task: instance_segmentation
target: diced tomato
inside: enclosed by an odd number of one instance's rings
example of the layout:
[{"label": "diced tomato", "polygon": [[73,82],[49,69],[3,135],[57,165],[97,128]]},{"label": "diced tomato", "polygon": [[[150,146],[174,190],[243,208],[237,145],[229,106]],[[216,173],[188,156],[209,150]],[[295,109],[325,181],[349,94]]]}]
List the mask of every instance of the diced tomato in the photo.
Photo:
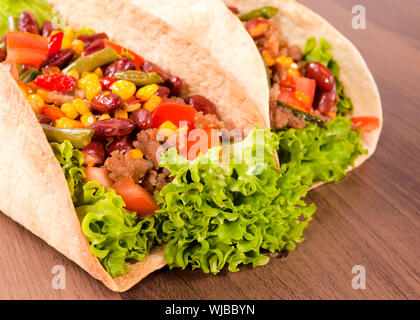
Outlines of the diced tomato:
[{"label": "diced tomato", "polygon": [[50,36],[48,46],[49,50],[48,52],[48,56],[50,56],[59,51],[61,48],[64,35],[64,33],[62,32],[60,32]]},{"label": "diced tomato", "polygon": [[13,31],[9,31],[7,34],[7,60],[15,63],[24,64],[28,64],[37,68],[41,65],[41,64],[47,57],[49,49],[48,48],[48,39],[39,35],[34,34],[30,33]]},{"label": "diced tomato", "polygon": [[[284,87],[277,99],[282,102],[297,108],[298,109],[307,112],[311,111],[315,95],[316,87],[316,80],[303,77],[294,77],[291,79],[289,78],[285,80],[289,82],[287,83],[283,83],[283,87],[281,82],[280,86],[281,90]],[[295,85],[293,87],[290,83],[292,79]]]},{"label": "diced tomato", "polygon": [[351,120],[356,129],[362,129],[364,134],[365,133],[371,132],[373,131],[378,128],[379,128],[380,124],[379,118],[375,117],[370,117],[366,116],[364,117],[355,117],[351,118]]},{"label": "diced tomato", "polygon": [[108,188],[111,188],[113,183],[109,176],[109,175],[106,169],[104,168],[90,166],[88,167],[87,167],[85,172],[87,181],[95,181]]},{"label": "diced tomato", "polygon": [[111,48],[115,50],[119,55],[126,56],[132,59],[136,65],[136,69],[139,70],[141,65],[145,60],[140,56],[131,51],[116,44],[112,42],[107,39],[104,39],[104,43],[106,48]]},{"label": "diced tomato", "polygon": [[104,77],[99,80],[100,84],[101,83],[103,91],[104,90],[111,91],[111,87],[117,80],[117,79],[110,77]]},{"label": "diced tomato", "polygon": [[13,78],[14,78],[17,82],[19,77],[18,70],[16,64],[16,63],[9,61],[5,61],[1,63],[4,66],[7,71],[9,71]]},{"label": "diced tomato", "polygon": [[139,185],[135,183],[133,179],[129,178],[123,178],[112,186],[116,193],[122,197],[126,205],[125,208],[131,211],[136,211],[138,216],[146,216],[154,214],[159,208],[155,202],[151,194],[150,194],[143,188]]},{"label": "diced tomato", "polygon": [[204,155],[208,152],[208,150],[214,147],[220,146],[220,139],[217,131],[210,128],[204,128],[202,129],[194,129],[190,131],[180,138],[178,146],[178,150],[180,155],[188,160],[192,160],[196,159],[200,152]]},{"label": "diced tomato", "polygon": [[155,110],[152,115],[152,121],[151,128],[157,128],[166,121],[170,121],[177,126],[181,128],[181,122],[186,122],[189,128],[194,128],[194,119],[197,112],[194,108],[188,105],[179,104],[163,103],[158,106]]},{"label": "diced tomato", "polygon": [[55,120],[57,120],[63,117],[66,117],[65,113],[59,108],[55,106],[49,105],[44,105],[42,108],[42,113],[46,115]]},{"label": "diced tomato", "polygon": [[60,73],[53,73],[55,74],[44,75],[40,75],[32,82],[38,86],[44,89],[61,92],[63,93],[68,92],[73,90],[77,82],[76,78]]}]

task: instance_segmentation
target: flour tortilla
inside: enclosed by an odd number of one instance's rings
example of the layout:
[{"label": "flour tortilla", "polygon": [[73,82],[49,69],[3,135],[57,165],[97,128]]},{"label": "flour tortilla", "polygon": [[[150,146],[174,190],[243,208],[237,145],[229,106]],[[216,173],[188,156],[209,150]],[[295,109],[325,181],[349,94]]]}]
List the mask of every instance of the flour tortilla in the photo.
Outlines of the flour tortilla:
[{"label": "flour tortilla", "polygon": [[[125,275],[112,278],[89,249],[89,244],[81,229],[62,170],[28,102],[15,81],[4,67],[0,65],[0,118],[2,123],[0,130],[0,210],[72,260],[113,291],[126,291],[152,272],[164,266],[163,247],[156,247],[143,261],[128,266],[131,270]],[[105,5],[103,1],[93,0],[75,1],[51,0],[49,2],[69,25],[79,29],[86,25],[99,32],[106,32],[113,41],[129,49],[142,55],[145,59],[156,63],[169,73],[179,75],[184,81],[186,94],[200,94],[215,102],[218,113],[229,126],[244,129],[252,127],[257,124],[264,128],[267,124],[255,105],[247,99],[243,89],[218,63],[206,50],[183,38],[178,32],[158,18],[122,0],[113,0]]]},{"label": "flour tortilla", "polygon": [[[249,97],[259,108],[265,119],[269,119],[269,89],[267,84],[264,64],[253,40],[249,35],[237,17],[226,6],[232,6],[237,8],[243,13],[266,6],[272,6],[279,9],[279,13],[269,21],[280,30],[281,38],[291,45],[296,44],[303,49],[308,39],[313,36],[318,39],[323,37],[333,46],[332,55],[341,68],[339,77],[343,84],[346,95],[350,97],[354,105],[353,116],[372,116],[380,118],[380,128],[372,132],[363,135],[363,142],[368,151],[367,155],[361,156],[356,159],[355,166],[359,166],[374,153],[381,133],[383,122],[381,102],[376,84],[362,56],[353,44],[324,19],[306,7],[293,0],[223,0],[224,4],[219,0],[179,0],[175,1],[161,0],[132,0],[130,1],[158,16],[189,38],[212,52],[222,66],[237,78],[240,83],[244,86]],[[354,168],[349,166],[348,172]],[[320,183],[313,187],[324,184]]]}]

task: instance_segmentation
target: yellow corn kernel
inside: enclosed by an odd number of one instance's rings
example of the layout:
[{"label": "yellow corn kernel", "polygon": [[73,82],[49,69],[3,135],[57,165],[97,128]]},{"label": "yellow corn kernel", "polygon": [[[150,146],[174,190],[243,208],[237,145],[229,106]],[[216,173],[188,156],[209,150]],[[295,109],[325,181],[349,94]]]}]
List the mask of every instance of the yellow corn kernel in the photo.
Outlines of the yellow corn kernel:
[{"label": "yellow corn kernel", "polygon": [[135,159],[142,159],[143,157],[143,152],[141,150],[137,149],[133,149],[129,150],[129,152],[132,158]]},{"label": "yellow corn kernel", "polygon": [[136,92],[136,88],[135,84],[129,81],[123,80],[117,80],[111,87],[112,92],[118,95],[119,95],[122,100],[127,100],[134,96]]},{"label": "yellow corn kernel", "polygon": [[165,136],[163,137],[168,137],[173,134],[178,130],[178,127],[175,125],[170,121],[165,121],[158,129],[158,134]]},{"label": "yellow corn kernel", "polygon": [[86,93],[86,99],[91,100],[98,94],[102,91],[102,86],[100,82],[98,81],[92,81],[88,83],[87,84],[85,89]]},{"label": "yellow corn kernel", "polygon": [[111,119],[110,115],[107,113],[103,114],[98,118],[98,121],[107,120],[107,119]]},{"label": "yellow corn kernel", "polygon": [[268,67],[272,67],[274,65],[276,61],[273,57],[268,51],[264,50],[262,53],[262,55],[265,60]]},{"label": "yellow corn kernel", "polygon": [[288,71],[288,76],[291,77],[297,77],[301,75],[299,71],[299,70],[292,68],[290,68],[286,71]]},{"label": "yellow corn kernel", "polygon": [[64,35],[64,37],[69,39],[72,42],[74,40],[75,34],[73,27],[69,26],[66,26],[63,31]]},{"label": "yellow corn kernel", "polygon": [[26,84],[22,82],[18,82],[18,84],[21,90],[24,94],[26,96],[28,96],[30,93]]},{"label": "yellow corn kernel", "polygon": [[128,112],[133,112],[141,108],[141,103],[137,103],[129,104],[124,103],[124,110]]},{"label": "yellow corn kernel", "polygon": [[128,119],[128,112],[124,110],[117,110],[116,112],[115,110],[114,116],[115,118],[119,118]]},{"label": "yellow corn kernel", "polygon": [[79,115],[79,114],[76,109],[73,105],[69,103],[66,103],[61,106],[61,111],[63,111],[65,115],[69,118],[73,120],[76,119]]},{"label": "yellow corn kernel", "polygon": [[64,37],[63,37],[61,49],[72,49],[72,40],[68,39],[70,38]]},{"label": "yellow corn kernel", "polygon": [[159,96],[153,95],[144,103],[143,108],[150,112],[153,112],[156,108],[162,101],[162,100]]},{"label": "yellow corn kernel", "polygon": [[292,58],[285,56],[279,56],[276,60],[276,62],[282,65],[286,65],[284,66],[289,67],[294,63],[292,59]]},{"label": "yellow corn kernel", "polygon": [[27,98],[35,114],[37,114],[41,113],[42,109],[42,108],[44,105],[44,101],[40,95],[36,94],[32,94],[28,96],[27,97]]},{"label": "yellow corn kernel", "polygon": [[137,91],[136,96],[136,98],[143,102],[147,101],[149,99],[158,91],[159,87],[159,86],[155,84],[151,84],[143,87]]},{"label": "yellow corn kernel", "polygon": [[101,68],[97,68],[94,72],[94,74],[95,74],[100,78],[102,78],[104,76]]},{"label": "yellow corn kernel", "polygon": [[99,77],[94,73],[83,72],[80,79],[77,83],[78,88],[83,89],[85,89],[87,84],[90,82],[99,82]]},{"label": "yellow corn kernel", "polygon": [[95,116],[91,113],[87,113],[83,115],[82,115],[80,119],[81,122],[84,127],[87,127],[97,122],[97,120]]},{"label": "yellow corn kernel", "polygon": [[74,128],[74,125],[73,120],[70,119],[66,117],[59,118],[61,119],[56,120],[56,127],[59,128]]},{"label": "yellow corn kernel", "polygon": [[74,40],[72,44],[72,48],[77,55],[80,55],[84,50],[84,45],[83,41],[79,40]]},{"label": "yellow corn kernel", "polygon": [[88,106],[82,99],[78,98],[73,101],[72,105],[75,109],[80,115],[84,115],[90,113],[90,110]]},{"label": "yellow corn kernel", "polygon": [[68,72],[67,71],[66,75],[71,76],[78,80],[80,77],[79,73],[75,70],[72,70]]}]

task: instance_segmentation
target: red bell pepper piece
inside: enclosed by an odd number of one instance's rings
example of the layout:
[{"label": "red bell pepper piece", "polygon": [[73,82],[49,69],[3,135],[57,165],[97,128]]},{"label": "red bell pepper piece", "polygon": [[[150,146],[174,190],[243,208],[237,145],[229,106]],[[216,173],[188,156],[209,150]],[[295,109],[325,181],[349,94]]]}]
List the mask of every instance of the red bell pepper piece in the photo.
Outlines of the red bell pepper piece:
[{"label": "red bell pepper piece", "polygon": [[37,68],[41,65],[42,62],[46,60],[49,51],[48,46],[48,39],[39,35],[24,32],[10,31],[7,34],[7,61],[22,64],[28,64]]},{"label": "red bell pepper piece", "polygon": [[50,56],[59,51],[60,51],[61,48],[64,35],[64,33],[62,32],[60,32],[50,36],[48,46],[49,51],[48,52],[48,56]]},{"label": "red bell pepper piece", "polygon": [[375,117],[370,117],[366,116],[364,117],[355,117],[351,118],[351,120],[353,124],[356,128],[357,130],[362,129],[364,134],[365,133],[371,132],[373,131],[378,128],[379,128],[380,124],[379,118]]},{"label": "red bell pepper piece", "polygon": [[61,112],[61,109],[55,106],[49,105],[44,105],[42,108],[42,113],[46,115],[55,120],[57,120],[63,117],[67,117],[66,116],[62,110]]},{"label": "red bell pepper piece", "polygon": [[41,75],[36,78],[33,82],[38,86],[45,89],[52,91],[56,91],[64,93],[68,92],[73,90],[77,82],[76,78],[60,73],[54,73],[56,74],[45,75]]},{"label": "red bell pepper piece", "polygon": [[195,120],[194,119],[197,112],[194,108],[188,105],[178,104],[163,103],[158,106],[154,111],[152,115],[152,121],[151,128],[158,128],[162,124],[167,121],[171,121],[175,126],[181,127],[182,122],[186,122],[189,129],[194,128]]}]

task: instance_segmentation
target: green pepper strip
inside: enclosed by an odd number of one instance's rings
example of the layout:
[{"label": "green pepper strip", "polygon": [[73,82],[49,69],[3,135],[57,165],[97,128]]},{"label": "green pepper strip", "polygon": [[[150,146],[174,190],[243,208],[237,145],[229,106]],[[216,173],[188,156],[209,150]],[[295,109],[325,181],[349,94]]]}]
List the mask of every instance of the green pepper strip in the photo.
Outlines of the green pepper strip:
[{"label": "green pepper strip", "polygon": [[308,122],[314,123],[315,124],[323,128],[326,128],[326,125],[324,121],[310,114],[297,109],[285,103],[278,101],[277,100],[277,104],[283,107],[291,110],[295,116],[302,118]]},{"label": "green pepper strip", "polygon": [[44,124],[41,124],[43,130],[49,142],[55,142],[62,143],[66,140],[69,140],[73,146],[78,149],[81,149],[90,144],[94,131],[90,129],[68,128],[58,128]]},{"label": "green pepper strip", "polygon": [[18,29],[17,18],[16,18],[12,16],[11,15],[8,19],[8,30],[11,31],[18,31]]},{"label": "green pepper strip", "polygon": [[278,13],[278,9],[274,7],[267,6],[252,11],[238,16],[241,21],[246,21],[250,20],[254,18],[259,18],[261,17],[266,19],[270,19],[275,15]]},{"label": "green pepper strip", "polygon": [[159,75],[155,74],[150,74],[139,71],[120,71],[115,73],[114,78],[118,79],[119,80],[126,80],[132,82],[137,86],[140,87],[152,84],[159,84],[164,83],[162,79]]},{"label": "green pepper strip", "polygon": [[112,48],[105,48],[101,50],[93,53],[85,57],[81,57],[76,60],[64,69],[62,71],[63,73],[67,73],[74,70],[81,74],[86,71],[91,72],[100,67],[109,64],[121,58]]},{"label": "green pepper strip", "polygon": [[30,69],[26,71],[20,75],[19,80],[21,82],[28,83],[34,81],[37,76],[41,74],[39,70],[34,68],[30,68]]}]

